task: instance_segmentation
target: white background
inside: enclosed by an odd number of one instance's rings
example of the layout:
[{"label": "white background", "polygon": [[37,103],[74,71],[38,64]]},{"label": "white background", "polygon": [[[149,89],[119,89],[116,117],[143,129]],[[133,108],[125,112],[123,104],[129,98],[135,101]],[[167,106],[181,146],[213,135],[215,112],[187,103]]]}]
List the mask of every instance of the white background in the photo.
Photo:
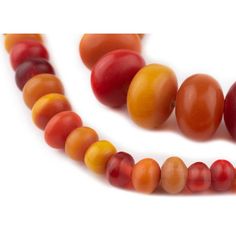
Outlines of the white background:
[{"label": "white background", "polygon": [[[177,75],[180,84],[185,78],[194,73],[206,73],[215,77],[221,84],[225,94],[236,78],[236,17],[234,1],[185,0],[175,1],[107,1],[69,1],[63,2],[40,0],[42,1],[11,1],[0,3],[0,31],[5,32],[45,32],[45,40],[57,73],[63,82],[74,109],[81,115],[86,125],[96,128],[102,138],[112,141],[119,150],[130,152],[138,160],[144,157],[155,157],[161,165],[165,158],[172,155],[179,155],[189,164],[200,159],[209,164],[217,158],[226,158],[236,165],[236,145],[231,140],[223,124],[210,142],[195,142],[185,138],[179,133],[174,119],[170,119],[161,131],[146,131],[139,128],[130,121],[124,111],[111,110],[99,104],[94,97],[90,87],[89,72],[81,62],[78,52],[78,46],[81,35],[85,32],[138,32],[151,33],[143,38],[143,54],[147,63],[163,63],[173,68]],[[3,35],[0,39],[0,173],[0,236],[34,236],[115,235],[235,235],[235,224],[236,198],[234,194],[185,196],[153,195],[149,196],[120,190],[110,186],[101,178],[97,177],[64,156],[64,154],[48,147],[44,142],[42,132],[32,125],[30,112],[23,103],[21,94],[14,83],[14,74],[9,63],[8,56],[3,47]]]}]

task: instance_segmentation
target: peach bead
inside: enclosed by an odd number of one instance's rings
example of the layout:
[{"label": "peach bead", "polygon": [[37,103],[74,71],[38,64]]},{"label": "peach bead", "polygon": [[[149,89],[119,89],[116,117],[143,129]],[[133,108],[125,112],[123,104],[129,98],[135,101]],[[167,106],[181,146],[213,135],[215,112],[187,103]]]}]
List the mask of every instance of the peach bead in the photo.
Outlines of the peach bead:
[{"label": "peach bead", "polygon": [[98,141],[91,145],[88,149],[85,154],[85,159],[84,157],[85,164],[87,167],[89,169],[94,172],[98,174],[104,174],[106,170],[106,166],[109,159],[116,153],[116,149],[110,142],[103,140],[102,141]]},{"label": "peach bead", "polygon": [[40,74],[35,76],[26,83],[23,89],[23,96],[25,104],[31,109],[37,100],[43,96],[52,93],[64,94],[64,90],[63,86],[61,82],[55,75],[49,74]]},{"label": "peach bead", "polygon": [[80,127],[71,132],[71,134],[67,137],[65,145],[65,151],[68,156],[73,159],[77,161],[83,161],[84,159],[85,154],[88,148],[94,143],[98,141],[98,136],[96,132],[92,129],[88,127]]},{"label": "peach bead", "polygon": [[51,93],[40,98],[34,105],[32,109],[32,118],[36,126],[41,129],[44,129],[51,118],[58,113],[63,111],[67,111],[71,110],[71,106],[69,102],[65,96],[60,94],[55,93]]}]

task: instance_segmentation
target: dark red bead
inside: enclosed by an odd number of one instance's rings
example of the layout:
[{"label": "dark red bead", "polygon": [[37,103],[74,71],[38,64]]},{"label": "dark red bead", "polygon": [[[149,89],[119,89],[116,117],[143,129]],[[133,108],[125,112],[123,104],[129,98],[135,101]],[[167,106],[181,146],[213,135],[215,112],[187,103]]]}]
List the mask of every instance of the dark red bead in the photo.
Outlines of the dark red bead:
[{"label": "dark red bead", "polygon": [[118,152],[111,157],[107,164],[106,169],[106,176],[110,183],[115,186],[124,188],[129,186],[131,182],[131,179],[132,171],[134,164],[134,160],[132,156],[127,153],[123,152]]},{"label": "dark red bead", "polygon": [[188,167],[188,175],[187,182],[186,184],[189,190],[193,192],[202,192],[208,190],[211,185],[211,174],[210,170],[207,165],[201,162],[197,162]]},{"label": "dark red bead", "polygon": [[25,61],[32,58],[42,58],[47,59],[49,58],[48,53],[46,49],[43,45],[43,44],[37,41],[30,40],[26,40],[16,44],[12,49],[10,53],[10,59],[13,69],[15,69],[21,64]]},{"label": "dark red bead", "polygon": [[50,63],[46,60],[41,58],[33,58],[35,59],[30,59],[24,62],[17,67],[15,77],[16,83],[19,89],[22,90],[24,86],[27,82],[30,79],[34,76],[38,74],[48,73],[49,74],[54,74],[54,70]]},{"label": "dark red bead", "polygon": [[235,170],[233,165],[229,162],[225,160],[216,160],[212,165],[210,169],[211,171],[212,186],[214,190],[219,191],[225,191],[229,190],[232,186],[235,178]]}]

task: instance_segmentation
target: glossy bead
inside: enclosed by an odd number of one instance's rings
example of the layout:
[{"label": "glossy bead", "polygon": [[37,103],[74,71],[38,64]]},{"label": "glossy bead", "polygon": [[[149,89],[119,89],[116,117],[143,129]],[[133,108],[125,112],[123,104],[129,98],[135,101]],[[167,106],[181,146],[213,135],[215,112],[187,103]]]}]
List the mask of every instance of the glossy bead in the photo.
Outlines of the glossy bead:
[{"label": "glossy bead", "polygon": [[49,59],[48,53],[46,49],[40,42],[31,40],[26,40],[15,44],[10,53],[10,59],[13,69],[15,69],[21,64],[25,61],[32,58],[43,58],[47,60]]},{"label": "glossy bead", "polygon": [[80,117],[75,113],[71,111],[65,111],[57,114],[50,119],[45,128],[45,133],[44,137],[47,144],[53,148],[62,149],[64,149],[66,140],[68,136],[71,132],[77,128],[82,126],[82,121]]},{"label": "glossy bead", "polygon": [[231,87],[228,92],[225,99],[224,106],[224,118],[225,124],[230,134],[235,141],[236,139],[236,81]]},{"label": "glossy bead", "polygon": [[131,180],[132,172],[134,164],[134,160],[132,156],[127,153],[123,152],[119,152],[115,154],[109,159],[109,160],[106,167],[106,176],[108,180],[112,185],[123,188],[129,187],[131,184]]},{"label": "glossy bead", "polygon": [[175,75],[173,71],[167,67],[162,65],[156,64],[152,64],[144,67],[136,74],[131,83],[128,92],[127,102],[129,114],[133,121],[142,127],[151,129],[160,127],[166,120],[170,115],[173,110],[177,91],[177,80]]},{"label": "glossy bead", "polygon": [[41,74],[47,73],[50,74],[54,74],[54,70],[53,68],[47,60],[39,58],[33,58],[35,59],[30,59],[24,62],[17,67],[15,77],[16,83],[19,89],[22,90],[24,86],[28,81],[29,80],[36,75]]},{"label": "glossy bead", "polygon": [[98,174],[104,174],[106,170],[106,166],[108,161],[111,157],[113,155],[116,153],[116,149],[110,142],[103,140],[102,141],[98,141],[92,144],[88,149],[85,154],[84,162],[88,169]]},{"label": "glossy bead", "polygon": [[92,129],[88,127],[80,127],[71,132],[69,136],[67,137],[65,145],[65,151],[67,155],[71,158],[76,161],[83,161],[84,159],[85,154],[88,148],[94,143],[98,141],[98,136],[96,132]]},{"label": "glossy bead", "polygon": [[90,69],[92,69],[92,68],[99,59],[107,53],[117,49],[128,49],[133,50],[137,52],[141,52],[141,42],[139,36],[136,34],[85,34],[82,38],[80,42],[80,48],[79,46],[80,54],[82,60],[86,66]]},{"label": "glossy bead", "polygon": [[43,41],[41,35],[39,34],[6,34],[5,37],[5,47],[8,52],[10,52],[12,48],[13,48],[15,44],[26,40],[32,40],[36,41],[41,42]]},{"label": "glossy bead", "polygon": [[43,96],[52,93],[64,94],[64,90],[63,86],[61,82],[55,75],[49,74],[40,74],[31,78],[25,85],[23,89],[23,96],[25,104],[31,109],[37,100]]},{"label": "glossy bead", "polygon": [[176,157],[169,157],[164,163],[161,169],[161,181],[162,187],[167,193],[174,194],[180,193],[185,187],[186,182],[188,174],[188,170],[186,166],[182,160],[180,158]]},{"label": "glossy bead", "polygon": [[44,96],[39,99],[34,105],[32,109],[32,118],[36,126],[41,129],[44,129],[51,118],[58,113],[59,113],[63,111],[67,111],[71,110],[71,106],[69,102],[65,96],[60,94],[56,94],[52,93]]},{"label": "glossy bead", "polygon": [[225,160],[218,160],[214,162],[210,168],[211,172],[212,186],[214,190],[219,191],[226,191],[230,190],[233,185],[235,177],[235,170],[233,165],[229,162]]},{"label": "glossy bead", "polygon": [[155,160],[149,158],[145,158],[140,161],[134,166],[132,174],[132,183],[136,191],[146,193],[151,193],[155,191],[159,185],[161,173],[159,165]]},{"label": "glossy bead", "polygon": [[93,91],[98,100],[105,105],[112,107],[119,107],[125,104],[129,85],[135,75],[145,64],[143,58],[137,53],[133,51],[124,49],[120,49],[111,52],[102,57],[96,64],[93,68],[91,76],[91,83]]},{"label": "glossy bead", "polygon": [[223,112],[224,104],[224,98],[223,93],[220,86],[216,80],[211,77],[207,75],[201,74],[197,74],[190,77],[184,81],[179,90],[177,95],[176,102],[176,116],[177,122],[181,131],[186,135],[191,138],[203,140],[208,139],[214,134],[219,125],[221,121]]},{"label": "glossy bead", "polygon": [[201,162],[197,162],[188,167],[188,176],[186,185],[191,192],[201,192],[205,191],[209,189],[211,185],[211,174],[210,170],[207,165]]}]

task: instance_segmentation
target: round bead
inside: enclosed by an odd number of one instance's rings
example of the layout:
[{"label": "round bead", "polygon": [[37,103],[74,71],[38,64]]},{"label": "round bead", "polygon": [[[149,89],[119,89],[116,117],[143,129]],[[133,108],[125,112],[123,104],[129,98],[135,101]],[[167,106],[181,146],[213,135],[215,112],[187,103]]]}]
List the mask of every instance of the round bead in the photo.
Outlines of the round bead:
[{"label": "round bead", "polygon": [[55,115],[63,111],[67,111],[71,110],[71,106],[69,102],[65,96],[60,94],[56,94],[52,93],[54,94],[49,94],[42,97],[35,103],[32,109],[32,118],[35,124],[38,128],[43,129],[45,128],[49,120]]},{"label": "round bead", "polygon": [[57,114],[50,119],[45,128],[45,140],[49,146],[59,149],[64,149],[66,140],[68,136],[72,131],[81,126],[82,126],[82,121],[80,117],[75,113],[71,111],[65,111]]},{"label": "round bead", "polygon": [[63,86],[61,82],[55,75],[49,74],[40,74],[31,78],[25,85],[23,89],[23,96],[25,104],[31,109],[37,100],[43,96],[52,93],[64,94],[64,90]]},{"label": "round bead", "polygon": [[117,49],[128,49],[133,50],[137,52],[140,52],[141,48],[141,42],[139,36],[136,34],[85,34],[82,38],[80,42],[80,45],[79,49],[80,51],[80,55],[85,65],[90,69],[92,69],[92,68],[99,59],[107,53]]},{"label": "round bead", "polygon": [[173,110],[177,91],[177,82],[176,77],[173,71],[167,67],[162,65],[156,64],[152,64],[144,67],[136,74],[131,83],[128,92],[127,102],[129,114],[133,121],[142,127],[151,129],[156,128],[163,124],[170,115]]},{"label": "round bead", "polygon": [[127,153],[123,152],[119,152],[115,154],[109,159],[109,160],[106,167],[106,176],[108,180],[112,185],[123,188],[129,187],[131,184],[131,180],[132,172],[134,164],[134,160],[132,156]]},{"label": "round bead", "polygon": [[176,157],[169,157],[164,163],[161,169],[161,181],[162,187],[167,193],[174,194],[180,193],[185,187],[186,182],[188,173],[188,169],[184,163],[180,158]]},{"label": "round bead", "polygon": [[88,148],[94,143],[98,141],[98,136],[96,132],[92,129],[88,127],[80,127],[71,132],[69,136],[67,137],[65,145],[65,151],[68,156],[74,160],[79,161],[83,161],[84,159],[85,154]]},{"label": "round bead", "polygon": [[207,165],[201,162],[197,162],[188,167],[188,176],[186,185],[191,192],[201,192],[205,191],[209,189],[211,185],[211,174],[210,170]]},{"label": "round bead", "polygon": [[140,161],[134,166],[132,174],[132,184],[136,191],[146,193],[151,193],[155,191],[159,185],[161,173],[159,165],[155,160],[148,158],[146,158]]},{"label": "round bead", "polygon": [[225,160],[218,160],[214,162],[210,168],[211,172],[212,186],[214,190],[219,191],[226,191],[230,190],[233,185],[235,177],[235,170],[232,164],[229,162]]},{"label": "round bead", "polygon": [[112,107],[120,107],[126,103],[127,92],[131,81],[137,72],[143,67],[145,63],[143,59],[139,54],[135,52],[130,50],[120,49],[111,52],[102,57],[96,64],[93,68],[91,76],[91,82],[93,91],[98,100],[105,105]]},{"label": "round bead", "polygon": [[224,98],[223,93],[220,86],[216,80],[211,77],[207,75],[201,74],[196,74],[186,79],[179,89],[176,100],[176,116],[177,122],[181,131],[186,135],[192,138],[201,140],[208,139],[214,134],[220,123],[222,118],[224,103]]},{"label": "round bead", "polygon": [[28,40],[32,40],[40,42],[42,42],[42,38],[40,34],[6,34],[5,37],[5,47],[8,52],[10,52],[12,48],[13,48],[15,44],[20,42],[23,41]]},{"label": "round bead", "polygon": [[17,67],[15,77],[16,83],[19,89],[22,90],[25,84],[34,76],[40,74],[48,73],[50,74],[54,74],[54,70],[53,68],[47,60],[40,58],[34,58],[27,60],[21,64]]},{"label": "round bead", "polygon": [[85,154],[85,159],[84,157],[85,164],[87,167],[89,169],[94,172],[98,174],[104,174],[106,169],[106,166],[108,161],[111,157],[113,155],[116,153],[116,149],[110,142],[103,140],[102,141],[98,141],[92,144],[88,149]]}]

